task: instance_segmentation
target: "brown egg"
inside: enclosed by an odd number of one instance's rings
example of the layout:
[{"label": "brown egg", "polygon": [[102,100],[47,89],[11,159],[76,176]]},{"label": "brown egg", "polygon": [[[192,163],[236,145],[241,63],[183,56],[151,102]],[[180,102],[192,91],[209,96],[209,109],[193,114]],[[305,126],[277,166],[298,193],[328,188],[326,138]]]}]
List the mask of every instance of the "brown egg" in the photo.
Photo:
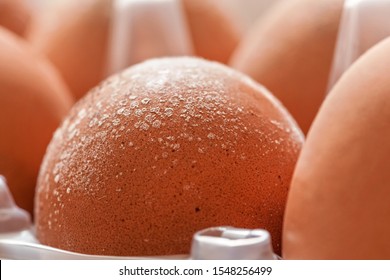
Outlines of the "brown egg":
[{"label": "brown egg", "polygon": [[390,81],[387,76],[390,71],[390,40],[387,39],[363,55],[342,77],[330,93],[320,110],[310,131],[295,170],[286,210],[283,238],[283,256],[287,259],[390,259],[390,253],[390,136]]},{"label": "brown egg", "polygon": [[24,36],[31,21],[32,11],[25,0],[0,0],[0,25],[9,30],[20,36]]},{"label": "brown egg", "polygon": [[232,53],[238,44],[240,37],[234,22],[224,13],[220,6],[222,1],[213,0],[215,1],[205,0],[201,1],[195,0],[182,0],[184,6],[184,10],[187,17],[188,23],[192,37],[193,42],[196,55],[205,58],[205,59],[217,61],[223,63],[227,63]]},{"label": "brown egg", "polygon": [[328,80],[344,0],[289,0],[280,2],[265,16],[257,22],[244,38],[233,55],[230,64],[235,68],[247,74],[271,90],[274,95],[284,104],[298,122],[304,133],[307,132],[326,94]]},{"label": "brown egg", "polygon": [[[111,39],[110,30],[114,18],[113,5],[113,0],[87,0],[75,1],[62,1],[60,5],[54,5],[45,12],[39,21],[33,26],[29,37],[36,49],[46,54],[59,70],[77,99],[81,97],[90,89],[107,76],[109,44]],[[232,21],[223,13],[218,4],[213,1],[184,0],[178,1],[159,1],[139,2],[138,5],[158,5],[170,2],[178,4],[184,17],[185,29],[189,29],[192,48],[197,56],[226,63],[239,40],[239,35]],[[145,17],[144,28],[131,25],[133,29],[129,28],[128,33],[133,41],[140,40],[142,36],[150,32],[152,17]],[[158,56],[172,54],[164,51],[162,46],[169,39],[163,38],[150,46],[144,46],[144,49],[152,48],[155,54],[144,57],[142,59]],[[156,39],[161,36],[160,32],[156,31]],[[172,33],[172,40],[176,39],[177,34]],[[182,53],[176,53],[173,55],[182,55]]]},{"label": "brown egg", "polygon": [[17,205],[32,213],[35,184],[42,158],[54,131],[59,124],[62,118],[67,112],[71,105],[71,99],[70,94],[58,75],[49,63],[42,58],[36,57],[25,43],[7,30],[0,28],[0,136],[0,174],[5,176]]},{"label": "brown egg", "polygon": [[119,75],[113,76],[94,89],[78,102],[55,135],[48,149],[40,171],[35,205],[37,238],[44,244],[68,250],[91,254],[124,255],[160,255],[189,253],[192,235],[198,230],[213,226],[229,225],[238,227],[265,228],[271,232],[275,251],[280,252],[281,228],[285,202],[291,177],[303,140],[302,133],[285,109],[267,90],[246,77],[220,64],[193,58],[168,58],[151,60],[130,68]]}]

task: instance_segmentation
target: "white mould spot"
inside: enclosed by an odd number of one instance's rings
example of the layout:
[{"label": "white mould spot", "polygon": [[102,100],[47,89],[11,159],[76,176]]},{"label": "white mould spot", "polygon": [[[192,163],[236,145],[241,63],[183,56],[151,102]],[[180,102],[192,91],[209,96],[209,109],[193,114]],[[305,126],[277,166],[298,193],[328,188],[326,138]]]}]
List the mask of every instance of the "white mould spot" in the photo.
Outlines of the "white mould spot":
[{"label": "white mould spot", "polygon": [[177,150],[180,148],[180,144],[178,143],[172,145],[172,149]]},{"label": "white mould spot", "polygon": [[93,118],[92,121],[91,119],[88,125],[90,128],[91,128],[97,124],[98,122],[97,118]]},{"label": "white mould spot", "polygon": [[164,114],[166,115],[164,116],[171,117],[173,114],[173,109],[171,108],[165,108]]},{"label": "white mould spot", "polygon": [[179,105],[180,101],[178,97],[176,96],[172,96],[169,100],[172,105],[175,106],[175,107]]},{"label": "white mould spot", "polygon": [[147,105],[150,101],[152,99],[148,98],[145,98],[141,100],[141,103],[145,105]]},{"label": "white mould spot", "polygon": [[216,135],[212,133],[210,133],[206,136],[210,139],[215,139],[216,137]]},{"label": "white mould spot", "polygon": [[126,100],[122,99],[124,100],[119,101],[119,104],[122,106],[126,106],[127,104],[127,100]]},{"label": "white mould spot", "polygon": [[149,128],[150,127],[147,123],[143,122],[142,123],[140,127],[141,130],[147,131]]},{"label": "white mould spot", "polygon": [[149,122],[147,123],[152,123],[155,118],[156,118],[155,115],[149,114],[145,116],[145,121]]},{"label": "white mould spot", "polygon": [[161,124],[161,121],[159,120],[155,120],[152,125],[154,128],[160,128]]},{"label": "white mould spot", "polygon": [[136,128],[140,130],[142,130],[147,131],[149,128],[150,127],[146,122],[142,121],[139,121],[135,123],[134,126]]},{"label": "white mould spot", "polygon": [[120,119],[114,119],[112,122],[112,123],[114,126],[118,126],[120,123]]},{"label": "white mould spot", "polygon": [[143,111],[140,109],[135,110],[135,114],[134,112],[135,116],[140,117],[143,115]]},{"label": "white mould spot", "polygon": [[82,109],[78,112],[78,116],[81,120],[82,119],[87,115],[86,109],[82,108],[84,109]]},{"label": "white mould spot", "polygon": [[137,101],[132,101],[130,104],[130,108],[133,109],[138,108],[139,104],[139,102]]},{"label": "white mould spot", "polygon": [[160,108],[158,107],[154,107],[150,109],[150,112],[153,113],[158,114],[160,112]]}]

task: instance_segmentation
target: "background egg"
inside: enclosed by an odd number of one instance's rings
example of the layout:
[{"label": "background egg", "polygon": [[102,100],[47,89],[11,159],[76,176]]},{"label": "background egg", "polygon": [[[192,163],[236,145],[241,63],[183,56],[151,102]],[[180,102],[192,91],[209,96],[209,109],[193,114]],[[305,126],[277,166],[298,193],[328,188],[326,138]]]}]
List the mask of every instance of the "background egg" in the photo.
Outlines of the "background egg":
[{"label": "background egg", "polygon": [[9,30],[20,36],[24,36],[27,29],[31,21],[32,11],[28,4],[25,0],[0,0],[0,25]]},{"label": "background egg", "polygon": [[270,8],[277,3],[284,0],[245,0],[244,5],[242,0],[226,0],[222,1],[218,0],[213,1],[219,2],[223,2],[223,8],[236,19],[239,27],[242,32],[244,32],[253,25],[254,22],[261,16],[267,13]]},{"label": "background egg", "polygon": [[[109,31],[113,16],[113,0],[87,0],[75,1],[62,1],[56,4],[49,5],[46,11],[42,14],[41,19],[34,24],[29,36],[30,40],[37,50],[47,55],[59,70],[76,98],[80,98],[91,88],[107,76],[107,56],[110,37]],[[227,62],[239,39],[239,34],[230,18],[223,11],[215,1],[182,0],[178,3],[182,5],[186,21],[187,21],[195,54],[205,58],[222,62]],[[156,4],[163,1],[148,1]],[[150,18],[145,18],[145,24],[149,22]],[[158,43],[152,47],[159,48]],[[138,38],[129,38],[134,41]]]},{"label": "background egg", "polygon": [[54,137],[48,149],[40,171],[36,197],[36,229],[39,240],[44,244],[68,250],[92,254],[123,255],[159,255],[189,253],[192,235],[198,230],[213,226],[229,225],[238,227],[265,228],[271,232],[275,251],[280,252],[281,229],[285,202],[291,177],[303,140],[302,133],[282,106],[267,90],[246,77],[220,64],[193,58],[153,59],[130,68],[122,73],[111,77],[93,90],[76,104]]},{"label": "background egg", "polygon": [[72,100],[69,92],[58,75],[49,63],[33,54],[26,43],[7,30],[0,28],[0,136],[0,174],[6,177],[8,184],[18,206],[22,207],[32,213],[34,192],[39,167],[47,145],[51,138],[54,131],[59,124],[62,118],[70,108]]},{"label": "background egg", "polygon": [[247,74],[268,88],[282,102],[297,121],[305,134],[308,130],[326,93],[328,81],[341,13],[343,8],[344,0],[321,0],[317,1],[305,0],[282,1],[276,5],[254,25],[244,38],[233,55],[230,63],[233,67]]},{"label": "background egg", "polygon": [[390,38],[370,50],[346,71],[324,102],[316,118],[310,131],[295,170],[286,210],[283,238],[283,256],[288,259],[390,259],[390,172],[390,81],[387,76],[390,71]]}]

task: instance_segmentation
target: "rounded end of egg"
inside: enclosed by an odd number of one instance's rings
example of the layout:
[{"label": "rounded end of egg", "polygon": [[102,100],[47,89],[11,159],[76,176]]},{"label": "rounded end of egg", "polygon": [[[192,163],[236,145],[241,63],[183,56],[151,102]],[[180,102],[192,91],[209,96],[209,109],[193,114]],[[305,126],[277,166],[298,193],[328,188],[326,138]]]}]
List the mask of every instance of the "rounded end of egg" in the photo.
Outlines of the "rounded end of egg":
[{"label": "rounded end of egg", "polygon": [[[167,1],[138,1],[140,13],[124,13],[126,20],[117,26],[113,18],[118,19],[117,9],[113,9],[114,1],[105,0],[93,1],[74,1],[64,1],[63,6],[54,5],[42,14],[32,27],[28,37],[35,48],[46,55],[58,69],[77,100],[108,75],[111,69],[107,69],[111,63],[109,53],[111,49],[116,50],[122,48],[117,46],[110,46],[112,37],[112,29],[119,33],[122,42],[127,41],[131,45],[122,53],[114,53],[114,57],[118,55],[121,56],[120,62],[127,61],[131,56],[146,58],[177,55],[182,55],[183,52],[170,53],[164,49],[164,45],[169,45],[174,39],[164,37],[160,30],[162,25],[152,26],[156,23],[148,17],[159,17],[155,21],[163,20],[170,21],[166,26],[175,22],[167,16],[168,12],[156,14],[147,11]],[[176,0],[180,9],[184,22],[189,31],[189,49],[194,51],[197,56],[226,63],[239,40],[240,34],[236,29],[234,21],[226,15],[219,5],[211,0],[200,1],[188,0],[182,1]],[[139,46],[146,36],[150,39],[143,46]],[[166,33],[177,35],[178,31]],[[130,66],[134,62],[126,64],[126,67]],[[132,23],[127,27],[126,22]],[[129,18],[127,14],[129,14],[134,18]]]},{"label": "rounded end of egg", "polygon": [[302,134],[288,113],[265,89],[241,74],[223,65],[196,58],[166,58],[146,61],[111,77],[92,90],[72,108],[70,113],[52,139],[41,167],[36,194],[36,224],[37,236],[42,243],[63,249],[90,254],[138,256],[180,254],[189,253],[192,235],[198,230],[213,226],[226,225],[245,228],[265,228],[272,234],[274,251],[280,252],[281,228],[286,197],[291,177],[302,143]]}]

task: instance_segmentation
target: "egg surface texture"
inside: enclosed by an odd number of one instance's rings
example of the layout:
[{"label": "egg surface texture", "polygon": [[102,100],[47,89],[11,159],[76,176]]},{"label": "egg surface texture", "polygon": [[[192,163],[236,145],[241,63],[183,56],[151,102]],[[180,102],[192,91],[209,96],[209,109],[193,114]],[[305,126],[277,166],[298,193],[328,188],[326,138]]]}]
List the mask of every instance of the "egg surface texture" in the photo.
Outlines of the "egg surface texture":
[{"label": "egg surface texture", "polygon": [[0,174],[5,176],[12,194],[18,206],[27,210],[32,214],[36,180],[43,155],[54,131],[70,108],[72,103],[71,95],[56,71],[47,61],[34,55],[27,44],[15,35],[4,28],[0,28]]},{"label": "egg surface texture", "polygon": [[146,61],[108,79],[90,92],[76,104],[63,124],[56,132],[48,149],[39,176],[36,200],[36,229],[39,240],[44,244],[73,251],[92,254],[125,255],[165,255],[189,253],[192,235],[198,230],[213,226],[229,225],[237,227],[265,228],[271,232],[275,250],[280,251],[281,227],[287,193],[294,166],[303,141],[301,132],[285,109],[267,90],[241,74],[223,65],[193,58],[165,58]]},{"label": "egg surface texture", "polygon": [[276,5],[263,17],[259,19],[243,39],[234,53],[230,62],[231,66],[247,74],[268,88],[286,107],[306,134],[326,94],[329,76],[344,0],[290,0],[282,1]]},{"label": "egg surface texture", "polygon": [[[74,95],[78,99],[107,76],[107,70],[110,60],[108,54],[113,46],[110,46],[112,28],[121,28],[124,35],[130,43],[128,51],[132,51],[131,42],[137,43],[145,36],[150,36],[154,32],[156,37],[153,44],[143,46],[143,50],[153,49],[156,55],[142,58],[144,59],[155,57],[173,55],[168,53],[164,53],[164,47],[165,41],[175,41],[177,34],[170,32],[171,36],[164,37],[161,31],[152,31],[153,21],[150,17],[155,17],[153,13],[148,17],[147,9],[169,2],[175,2],[179,5],[184,22],[188,30],[194,55],[226,63],[238,43],[240,34],[233,22],[220,7],[220,1],[204,0],[172,0],[156,1],[152,0],[144,1],[131,0],[127,1],[123,0],[69,0],[50,5],[32,27],[29,38],[33,46],[39,51],[47,55],[61,73]],[[113,8],[116,2],[138,2],[146,16],[139,18],[128,26],[113,26],[114,18],[118,16]],[[184,55],[181,53],[175,53],[174,55]],[[126,53],[122,59],[126,60]]]},{"label": "egg surface texture", "polygon": [[287,204],[283,240],[283,257],[287,259],[390,259],[390,132],[390,81],[387,76],[390,71],[390,40],[387,39],[369,51],[347,70],[326,99],[309,133],[294,174]]}]

